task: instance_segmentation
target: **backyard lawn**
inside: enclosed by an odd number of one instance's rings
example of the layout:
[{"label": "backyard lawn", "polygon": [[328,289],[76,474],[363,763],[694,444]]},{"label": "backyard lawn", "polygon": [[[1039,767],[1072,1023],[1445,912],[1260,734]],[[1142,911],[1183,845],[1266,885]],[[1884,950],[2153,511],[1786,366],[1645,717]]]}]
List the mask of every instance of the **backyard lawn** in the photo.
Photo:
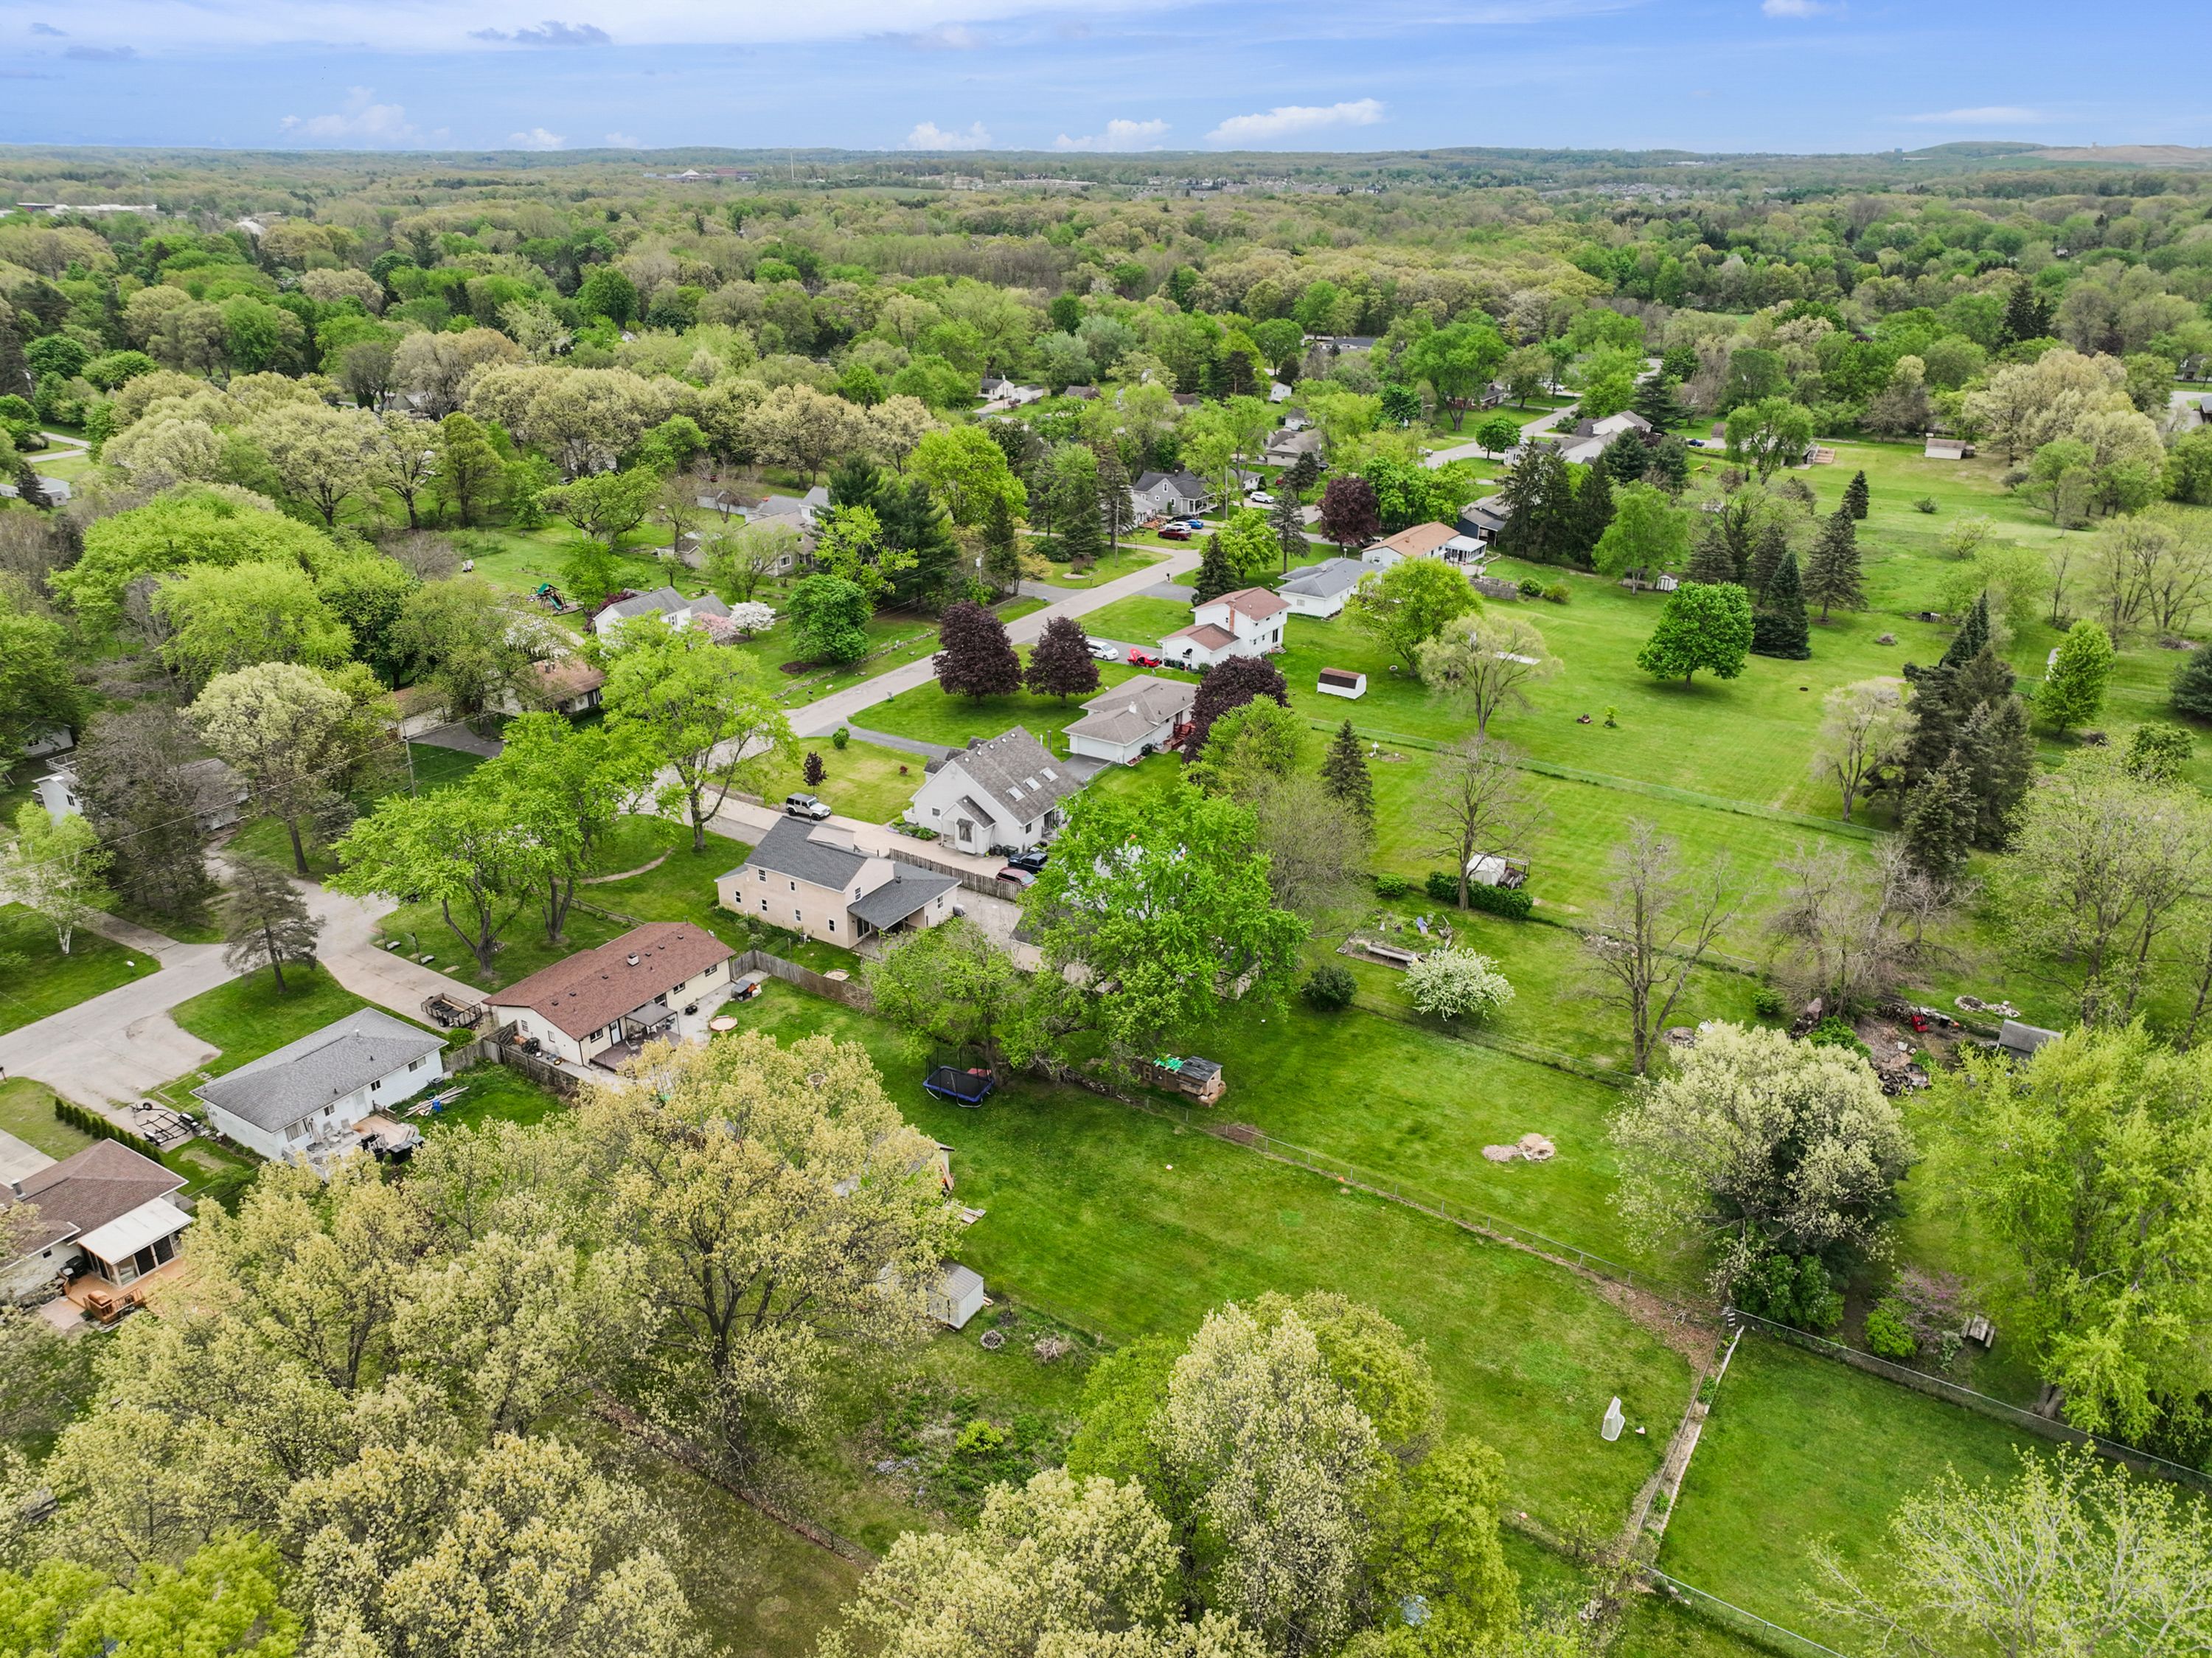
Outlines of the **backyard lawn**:
[{"label": "backyard lawn", "polygon": [[[1059,753],[1066,744],[1054,742],[1067,725],[1083,717],[1084,696],[1039,697],[1024,690],[1008,696],[978,698],[948,695],[933,681],[902,692],[864,711],[860,719],[865,726],[890,734],[952,747],[963,747],[971,737],[996,737],[1018,723]],[[1146,671],[1121,663],[1099,662],[1101,688],[1116,685]],[[1120,603],[1158,603],[1164,601],[1133,600]],[[1019,652],[1026,661],[1026,647]]]},{"label": "backyard lawn", "polygon": [[1155,650],[1163,637],[1190,625],[1193,615],[1189,604],[1141,594],[1115,600],[1082,619],[1085,631],[1092,637],[1113,640]]},{"label": "backyard lawn", "polygon": [[142,952],[131,952],[81,926],[74,930],[70,954],[63,954],[52,926],[40,915],[21,904],[0,904],[0,962],[10,956],[21,958],[20,966],[11,960],[0,968],[0,1033],[16,1029],[160,970],[158,961]]},{"label": "backyard lawn", "polygon": [[204,1076],[221,1076],[371,1003],[344,989],[323,967],[304,968],[295,965],[285,968],[285,991],[280,995],[266,971],[235,978],[179,1004],[170,1014],[177,1026],[220,1051],[220,1057],[189,1081],[194,1085]]},{"label": "backyard lawn", "polygon": [[[1689,1394],[1686,1362],[1575,1277],[1546,1262],[1073,1089],[1014,1082],[973,1112],[933,1102],[919,1087],[921,1063],[885,1026],[775,983],[741,1017],[783,1039],[821,1030],[866,1045],[908,1120],[952,1146],[961,1200],[988,1213],[963,1239],[962,1259],[1022,1301],[1120,1342],[1152,1331],[1188,1332],[1212,1305],[1270,1289],[1334,1289],[1376,1306],[1428,1345],[1452,1427],[1482,1436],[1506,1457],[1510,1499],[1540,1516],[1562,1521],[1580,1507],[1617,1516],[1651,1469]],[[1603,1444],[1594,1425],[1613,1394],[1650,1434]]]},{"label": "backyard lawn", "polygon": [[1819,1579],[1808,1554],[1814,1543],[1827,1543],[1844,1564],[1863,1571],[1880,1557],[1890,1515],[1899,1501],[1950,1467],[1972,1484],[2014,1473],[2018,1448],[2049,1451],[2049,1442],[1855,1369],[1771,1340],[1746,1335],[1720,1387],[1669,1522],[1658,1564],[1669,1574],[1770,1620],[1852,1651],[1811,1603]]},{"label": "backyard lawn", "polygon": [[411,1119],[427,1132],[449,1131],[459,1128],[475,1128],[492,1120],[528,1125],[538,1123],[564,1109],[563,1100],[516,1070],[495,1063],[483,1063],[455,1074],[431,1091],[441,1094],[452,1089],[461,1089],[460,1098],[429,1115]]},{"label": "backyard lawn", "polygon": [[1095,563],[1086,570],[1079,573],[1067,564],[1054,562],[1042,580],[1046,586],[1079,590],[1095,588],[1164,561],[1167,552],[1164,546],[1125,544]]}]

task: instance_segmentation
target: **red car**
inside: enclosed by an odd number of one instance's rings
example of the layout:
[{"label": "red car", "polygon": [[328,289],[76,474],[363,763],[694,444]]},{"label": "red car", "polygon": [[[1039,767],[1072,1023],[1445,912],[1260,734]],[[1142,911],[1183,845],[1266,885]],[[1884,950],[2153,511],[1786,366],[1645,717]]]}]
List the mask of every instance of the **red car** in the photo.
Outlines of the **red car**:
[{"label": "red car", "polygon": [[1173,541],[1187,541],[1192,539],[1192,533],[1186,525],[1172,524],[1163,527],[1157,533],[1161,539]]},{"label": "red car", "polygon": [[1127,661],[1130,664],[1149,668],[1164,666],[1161,658],[1133,647],[1127,652]]}]

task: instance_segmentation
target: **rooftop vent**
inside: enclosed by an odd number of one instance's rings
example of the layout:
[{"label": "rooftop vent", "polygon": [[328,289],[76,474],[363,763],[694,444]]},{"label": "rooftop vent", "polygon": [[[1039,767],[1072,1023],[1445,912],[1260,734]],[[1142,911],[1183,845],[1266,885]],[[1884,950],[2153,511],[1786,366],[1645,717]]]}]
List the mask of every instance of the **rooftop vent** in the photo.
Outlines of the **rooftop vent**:
[{"label": "rooftop vent", "polygon": [[627,956],[628,965],[634,967],[640,965],[641,959],[640,955],[633,952]]}]

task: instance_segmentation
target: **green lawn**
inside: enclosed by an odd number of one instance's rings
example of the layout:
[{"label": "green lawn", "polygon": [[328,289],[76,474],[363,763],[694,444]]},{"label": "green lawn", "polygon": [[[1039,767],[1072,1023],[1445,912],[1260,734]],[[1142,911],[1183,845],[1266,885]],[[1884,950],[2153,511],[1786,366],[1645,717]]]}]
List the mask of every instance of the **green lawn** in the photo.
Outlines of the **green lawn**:
[{"label": "green lawn", "polygon": [[1078,572],[1069,565],[1054,562],[1042,581],[1051,587],[1080,589],[1094,588],[1164,561],[1165,546],[1146,544],[1133,546],[1126,544],[1094,564],[1088,570]]},{"label": "green lawn", "polygon": [[159,970],[159,962],[143,952],[131,952],[83,927],[75,929],[69,954],[61,953],[53,928],[36,912],[20,904],[0,905],[0,951],[21,957],[21,966],[0,970],[0,1032],[13,1030],[55,1014]]},{"label": "green lawn", "polygon": [[204,1068],[204,1076],[220,1076],[370,1004],[344,988],[324,968],[287,967],[284,992],[279,995],[269,973],[264,972],[228,981],[172,1009],[170,1016],[181,1028],[220,1051],[220,1057]]},{"label": "green lawn", "polygon": [[5,1131],[58,1161],[90,1147],[93,1137],[58,1120],[53,1112],[58,1096],[47,1085],[26,1077],[14,1077],[0,1082],[0,1131]]},{"label": "green lawn", "polygon": [[[841,751],[826,736],[802,739],[799,757],[762,782],[759,791],[769,803],[777,804],[789,793],[804,790],[816,794],[837,813],[872,823],[885,822],[902,811],[922,781],[924,760],[918,755],[853,739]],[[803,754],[809,750],[818,753],[826,771],[819,783],[807,784],[803,773]]]},{"label": "green lawn", "polygon": [[1115,600],[1082,619],[1088,634],[1153,649],[1164,637],[1191,624],[1192,612],[1188,604],[1141,594]]},{"label": "green lawn", "polygon": [[465,1090],[459,1099],[428,1116],[411,1119],[428,1131],[477,1127],[489,1121],[507,1121],[525,1125],[538,1123],[565,1108],[561,1099],[516,1070],[501,1064],[487,1063],[471,1067],[439,1084],[436,1094],[457,1088]]},{"label": "green lawn", "polygon": [[1723,1382],[1668,1528],[1658,1564],[1670,1574],[1760,1616],[1836,1646],[1837,1632],[1810,1604],[1815,1577],[1807,1551],[1825,1539],[1845,1563],[1865,1571],[1880,1557],[1887,1522],[1898,1503],[1950,1466],[1970,1483],[2007,1477],[2016,1469],[2015,1448],[2050,1448],[2047,1442],[1975,1414],[1777,1342],[1746,1335]]},{"label": "green lawn", "polygon": [[[1686,1362],[1567,1271],[1211,1138],[1073,1090],[1014,1082],[973,1112],[933,1102],[919,1087],[921,1064],[885,1027],[775,984],[744,1015],[745,1025],[787,1038],[823,1029],[866,1044],[909,1121],[952,1146],[961,1200],[988,1212],[963,1239],[962,1258],[1018,1298],[1113,1339],[1193,1328],[1208,1307],[1268,1289],[1335,1289],[1378,1307],[1427,1344],[1453,1428],[1486,1438],[1507,1458],[1510,1500],[1536,1514],[1560,1519],[1578,1505],[1617,1515],[1648,1473],[1688,1395]],[[1653,1434],[1606,1446],[1595,1434],[1595,1421],[1614,1393]]]},{"label": "green lawn", "polygon": [[[1056,698],[1036,696],[1024,690],[1009,696],[979,698],[949,696],[933,681],[896,695],[865,711],[860,719],[867,727],[902,736],[954,747],[964,747],[970,738],[998,736],[1018,723],[1050,747],[1067,725],[1082,717],[1084,697]],[[1143,671],[1124,663],[1099,663],[1101,688],[1117,685]],[[1120,604],[1161,602],[1133,599]]]}]

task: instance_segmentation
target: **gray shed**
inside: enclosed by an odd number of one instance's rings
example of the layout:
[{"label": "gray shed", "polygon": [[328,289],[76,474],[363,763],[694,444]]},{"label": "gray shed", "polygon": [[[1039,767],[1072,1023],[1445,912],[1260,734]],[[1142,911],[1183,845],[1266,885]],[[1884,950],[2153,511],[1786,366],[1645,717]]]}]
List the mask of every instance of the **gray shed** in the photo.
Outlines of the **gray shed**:
[{"label": "gray shed", "polygon": [[2000,1050],[2018,1059],[2030,1057],[2045,1044],[2058,1038],[2060,1032],[2028,1025],[2008,1018],[2002,1022],[1997,1044]]},{"label": "gray shed", "polygon": [[936,1320],[955,1330],[961,1329],[985,1304],[985,1283],[977,1272],[956,1262],[944,1261],[939,1277],[927,1293],[927,1311]]}]

